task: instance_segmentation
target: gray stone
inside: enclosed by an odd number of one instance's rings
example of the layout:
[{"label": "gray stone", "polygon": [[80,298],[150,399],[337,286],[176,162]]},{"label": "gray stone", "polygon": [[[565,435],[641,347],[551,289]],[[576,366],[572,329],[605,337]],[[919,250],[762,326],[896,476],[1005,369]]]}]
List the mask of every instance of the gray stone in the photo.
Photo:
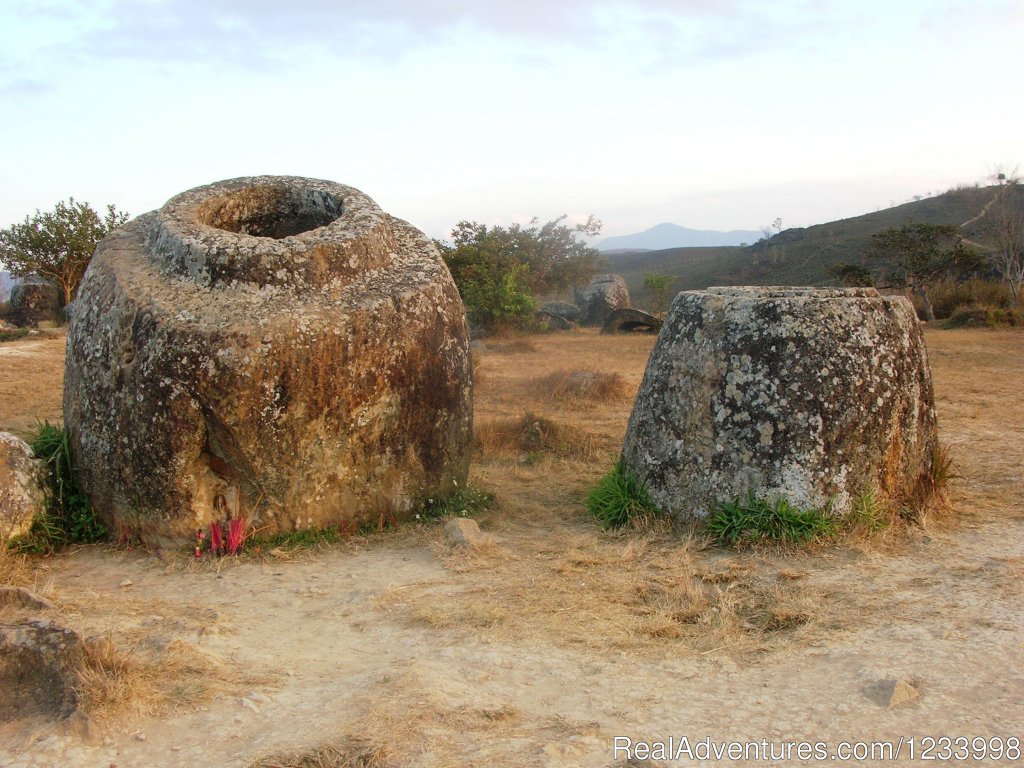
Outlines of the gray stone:
[{"label": "gray stone", "polygon": [[633,308],[623,307],[614,311],[609,315],[602,328],[602,333],[623,333],[632,332],[657,333],[662,326],[663,320],[645,311]]},{"label": "gray stone", "polygon": [[753,288],[683,292],[676,297],[652,352],[629,422],[622,455],[626,464],[646,483],[653,501],[677,518],[706,517],[720,502],[751,493],[764,498],[782,497],[801,507],[830,507],[835,514],[849,511],[853,497],[870,488],[895,499],[907,494],[931,467],[937,437],[931,377],[923,339],[911,304],[903,297],[882,297],[873,289]]},{"label": "gray stone", "polygon": [[554,314],[540,309],[536,314],[537,319],[546,325],[548,330],[571,330],[577,327],[575,323],[560,315]]},{"label": "gray stone", "polygon": [[422,494],[443,492],[466,479],[470,452],[472,402],[471,361],[464,309],[453,280],[431,240],[406,222],[389,215],[357,189],[326,181],[293,177],[253,177],[220,182],[177,195],[158,211],[141,216],[107,236],[99,246],[71,308],[66,362],[64,412],[83,489],[111,530],[126,530],[159,547],[193,542],[196,529],[230,517],[272,532],[407,517]]},{"label": "gray stone", "polygon": [[539,311],[559,316],[571,322],[578,321],[581,313],[579,307],[572,303],[563,301],[546,302]]},{"label": "gray stone", "polygon": [[604,324],[610,314],[617,309],[630,306],[630,299],[627,285],[621,276],[613,274],[596,275],[587,286],[577,287],[574,291],[575,300],[580,309],[579,324],[586,326],[599,326]]},{"label": "gray stone", "polygon": [[85,651],[81,638],[76,632],[56,625],[49,621],[30,621],[12,624],[0,624],[0,722],[9,722],[32,716],[42,716],[61,720],[70,716],[78,706],[77,686],[79,678],[78,673],[84,663]]},{"label": "gray stone", "polygon": [[39,278],[26,278],[12,288],[10,302],[12,320],[16,326],[36,328],[41,325],[52,327],[63,319],[61,308],[61,292],[57,287]]},{"label": "gray stone", "polygon": [[42,467],[40,462],[34,458],[31,447],[18,437],[0,431],[0,545],[14,537],[28,532],[34,518],[45,511],[45,497],[42,487]]},{"label": "gray stone", "polygon": [[487,544],[491,541],[491,537],[481,531],[475,520],[468,518],[454,518],[446,522],[444,530],[446,540],[451,546],[467,548],[476,548]]}]

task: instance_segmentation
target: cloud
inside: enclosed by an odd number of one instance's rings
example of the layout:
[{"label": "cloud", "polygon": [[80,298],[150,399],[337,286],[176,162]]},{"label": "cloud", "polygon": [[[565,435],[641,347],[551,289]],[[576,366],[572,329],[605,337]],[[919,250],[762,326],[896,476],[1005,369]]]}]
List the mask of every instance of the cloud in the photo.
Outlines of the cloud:
[{"label": "cloud", "polygon": [[0,98],[19,98],[40,96],[49,92],[55,89],[55,85],[51,82],[37,79],[27,78],[17,78],[0,84]]},{"label": "cloud", "polygon": [[[744,55],[780,38],[788,13],[822,15],[822,0],[791,0],[774,4],[766,15],[763,4],[745,0],[599,0],[494,0],[485,3],[454,0],[378,0],[371,2],[324,0],[284,3],[279,0],[111,0],[87,10],[72,4],[65,12],[75,17],[76,35],[53,43],[60,53],[86,59],[115,58],[164,63],[197,63],[271,69],[307,52],[342,58],[396,59],[413,49],[450,44],[469,38],[494,38],[537,54],[568,49],[605,50],[625,41],[639,47],[637,57],[712,53],[723,56]],[[53,5],[48,3],[36,16],[42,22],[53,19]],[[32,10],[21,9],[20,19],[31,18]],[[750,30],[761,34],[743,35]]]}]

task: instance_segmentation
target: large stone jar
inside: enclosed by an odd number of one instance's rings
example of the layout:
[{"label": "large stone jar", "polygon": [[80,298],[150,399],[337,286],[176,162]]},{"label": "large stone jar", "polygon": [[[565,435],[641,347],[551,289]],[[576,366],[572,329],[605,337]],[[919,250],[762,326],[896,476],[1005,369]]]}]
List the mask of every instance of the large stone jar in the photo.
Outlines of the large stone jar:
[{"label": "large stone jar", "polygon": [[921,475],[930,470],[937,437],[931,378],[924,343],[912,305],[903,297],[880,296],[874,289],[839,289],[736,287],[681,293],[674,300],[651,355],[628,426],[622,455],[626,465],[646,483],[653,501],[677,518],[704,517],[725,501],[751,493],[764,498],[782,497],[802,507],[830,508],[835,514],[848,511],[855,496],[871,489],[896,499],[911,491]]},{"label": "large stone jar", "polygon": [[421,495],[447,492],[465,481],[468,469],[472,411],[471,366],[464,309],[453,280],[431,241],[408,223],[388,215],[359,190],[331,182],[295,177],[254,177],[226,181],[188,191],[110,234],[99,246],[70,311],[64,406],[81,483],[102,519],[154,543],[181,543],[212,521],[239,518],[264,532],[372,521],[407,514]]}]

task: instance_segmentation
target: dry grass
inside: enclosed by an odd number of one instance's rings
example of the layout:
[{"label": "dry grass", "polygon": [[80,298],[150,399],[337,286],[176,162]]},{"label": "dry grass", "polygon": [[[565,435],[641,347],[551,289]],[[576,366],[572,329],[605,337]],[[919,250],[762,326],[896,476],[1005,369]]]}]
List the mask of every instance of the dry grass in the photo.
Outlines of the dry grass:
[{"label": "dry grass", "polygon": [[756,568],[749,562],[722,561],[719,553],[701,551],[699,541],[661,530],[615,534],[553,532],[541,539],[519,536],[490,552],[454,553],[439,546],[436,553],[460,579],[461,592],[444,597],[430,591],[397,590],[380,598],[381,609],[412,624],[479,636],[486,639],[543,639],[558,644],[599,650],[628,649],[634,652],[660,652],[669,647],[697,652],[724,650],[739,653],[763,650],[806,625],[818,624],[830,611],[821,591],[809,584],[792,580],[780,581],[774,571]]},{"label": "dry grass", "polygon": [[250,768],[388,768],[392,763],[393,751],[385,744],[362,738],[344,738],[336,744],[325,744],[312,747],[288,750],[256,760]]},{"label": "dry grass", "polygon": [[563,715],[532,715],[483,695],[471,707],[446,693],[444,687],[422,680],[415,669],[379,679],[372,695],[367,695],[350,705],[354,717],[347,723],[346,732],[331,742],[310,746],[299,746],[259,758],[249,768],[397,768],[425,764],[455,768],[467,765],[497,765],[538,766],[552,764],[541,749],[543,744],[603,735],[599,724]]},{"label": "dry grass", "polygon": [[483,454],[491,456],[530,455],[545,454],[560,458],[591,461],[599,454],[602,446],[598,437],[578,426],[528,412],[518,419],[498,419],[478,422],[475,429],[475,440],[478,448]]},{"label": "dry grass", "polygon": [[62,332],[52,335],[46,334],[4,344],[0,348],[0,431],[8,431],[25,438],[43,419],[58,424],[62,419],[62,388],[64,361],[63,353],[66,337]]},{"label": "dry grass", "polygon": [[488,349],[497,353],[533,353],[538,351],[538,347],[530,338],[524,337],[520,337],[504,342],[488,344]]},{"label": "dry grass", "polygon": [[624,402],[632,393],[624,378],[619,373],[561,369],[534,380],[533,389],[539,396],[564,403],[570,403],[583,401],[593,403],[605,403]]},{"label": "dry grass", "polygon": [[77,690],[82,705],[91,715],[106,719],[124,714],[151,715],[192,709],[228,692],[237,692],[256,681],[193,648],[191,644],[183,640],[135,642],[128,649],[115,643],[111,633],[87,640],[85,664],[80,672]]},{"label": "dry grass", "polygon": [[0,585],[31,587],[34,580],[33,569],[29,566],[27,556],[8,551],[5,546],[0,545]]}]

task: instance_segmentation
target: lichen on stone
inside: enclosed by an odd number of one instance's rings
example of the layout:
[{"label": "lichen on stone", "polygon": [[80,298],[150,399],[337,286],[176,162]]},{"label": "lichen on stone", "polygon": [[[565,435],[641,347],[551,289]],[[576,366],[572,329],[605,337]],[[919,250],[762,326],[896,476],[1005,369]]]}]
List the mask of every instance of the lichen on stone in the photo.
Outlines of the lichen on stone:
[{"label": "lichen on stone", "polygon": [[679,294],[674,301],[649,361],[627,430],[622,458],[648,486],[654,502],[678,517],[705,517],[721,502],[752,493],[761,497],[782,497],[799,506],[848,511],[853,497],[871,487],[897,497],[911,488],[930,463],[936,439],[932,385],[924,343],[911,305],[902,297],[882,297],[873,289],[821,289],[786,287],[726,287]]},{"label": "lichen on stone", "polygon": [[177,195],[158,211],[140,217],[108,236],[100,245],[71,308],[65,386],[65,421],[71,428],[81,484],[114,531],[121,527],[152,541],[185,542],[213,520],[238,515],[267,532],[403,515],[418,492],[439,491],[466,479],[471,429],[471,368],[464,310],[451,276],[430,240],[406,222],[388,215],[359,190],[326,181],[292,177],[252,177],[217,183]]}]

